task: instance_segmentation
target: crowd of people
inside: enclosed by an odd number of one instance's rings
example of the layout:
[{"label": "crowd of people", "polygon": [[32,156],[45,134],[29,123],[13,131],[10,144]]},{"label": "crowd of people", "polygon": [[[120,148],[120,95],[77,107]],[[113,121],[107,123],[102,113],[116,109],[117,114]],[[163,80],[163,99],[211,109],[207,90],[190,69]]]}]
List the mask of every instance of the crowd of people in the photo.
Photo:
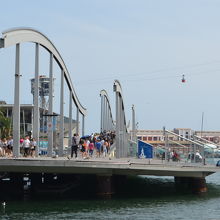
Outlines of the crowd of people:
[{"label": "crowd of people", "polygon": [[76,159],[79,155],[80,152],[81,157],[85,159],[87,158],[98,157],[106,157],[108,154],[110,150],[110,146],[113,144],[115,137],[115,133],[113,132],[108,132],[104,131],[99,134],[96,135],[92,134],[89,136],[85,136],[80,138],[78,134],[74,134],[73,139],[72,137],[71,156],[72,159],[74,154]]},{"label": "crowd of people", "polygon": [[[20,153],[25,157],[29,157],[27,156],[34,157],[35,155],[35,149],[37,144],[35,139],[33,137],[31,140],[29,136],[25,136],[25,138],[21,138],[20,141]],[[10,137],[6,138],[4,138],[0,139],[0,156],[3,157],[12,157],[13,155],[13,139],[11,135]]]},{"label": "crowd of people", "polygon": [[[111,131],[107,132],[105,131],[98,134],[93,134],[81,137],[77,134],[73,134],[71,145],[71,150],[70,157],[73,158],[73,155],[76,159],[79,157],[85,159],[97,157],[98,158],[105,157],[109,154],[111,146],[114,142],[115,138],[115,133]],[[30,136],[26,136],[20,139],[20,154],[25,157],[35,157],[35,152],[37,144],[36,140],[33,138],[28,137]],[[11,136],[7,138],[0,138],[0,157],[13,157],[13,137]],[[174,150],[169,149],[167,153],[167,161],[180,161],[180,155]],[[198,162],[202,162],[202,157],[198,150],[197,150],[194,157],[194,153],[189,154],[187,159],[193,161]],[[165,160],[165,151],[162,155],[162,160]]]},{"label": "crowd of people", "polygon": [[[110,146],[112,145],[115,138],[115,133],[113,132],[107,132],[105,131],[99,134],[92,134],[87,136],[81,137],[80,138],[78,134],[74,134],[71,145],[71,157],[75,156],[76,158],[80,156],[83,158],[102,157],[106,157],[108,154],[110,150]],[[30,136],[25,136],[25,138],[20,138],[20,154],[25,157],[35,157],[35,152],[37,144],[36,140],[33,138],[28,137]],[[13,155],[13,137],[11,136],[7,138],[1,138],[0,141],[0,157],[12,157]]]}]

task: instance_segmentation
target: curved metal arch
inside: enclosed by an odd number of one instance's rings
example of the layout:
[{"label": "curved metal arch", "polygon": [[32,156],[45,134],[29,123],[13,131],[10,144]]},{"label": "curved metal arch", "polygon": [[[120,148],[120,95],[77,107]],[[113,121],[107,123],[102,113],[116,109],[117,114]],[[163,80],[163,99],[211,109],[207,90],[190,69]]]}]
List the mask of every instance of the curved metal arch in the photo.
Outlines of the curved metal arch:
[{"label": "curved metal arch", "polygon": [[114,83],[114,90],[115,92],[119,92],[122,97],[122,88],[120,82],[117,80],[115,80]]},{"label": "curved metal arch", "polygon": [[120,83],[117,79],[116,81],[115,79],[113,87],[114,88],[114,92],[118,92],[120,97],[121,97],[122,101],[122,109],[124,113],[124,122],[126,129],[126,133],[127,131],[126,121],[125,112],[124,105],[122,92],[122,88]]},{"label": "curved metal arch", "polygon": [[45,35],[38,31],[34,29],[30,28],[15,28],[4,31],[2,34],[3,36],[4,37],[0,39],[0,47],[4,48],[25,42],[30,42],[37,43],[43,47],[50,53],[52,53],[54,58],[60,67],[64,72],[64,76],[68,85],[70,91],[71,90],[72,92],[72,97],[76,106],[77,106],[81,114],[85,116],[87,111],[86,110],[81,104],[77,96],[75,91],[67,68],[62,58],[62,57],[52,42]]},{"label": "curved metal arch", "polygon": [[114,122],[112,114],[111,107],[108,95],[106,89],[105,91],[104,89],[100,91],[100,96],[104,96],[106,98],[110,112],[110,116],[112,121],[112,125],[114,125]]},{"label": "curved metal arch", "polygon": [[128,156],[128,132],[126,124],[125,111],[122,94],[122,88],[118,80],[116,80],[115,79],[113,88],[116,95],[116,156],[117,158],[126,157]]}]

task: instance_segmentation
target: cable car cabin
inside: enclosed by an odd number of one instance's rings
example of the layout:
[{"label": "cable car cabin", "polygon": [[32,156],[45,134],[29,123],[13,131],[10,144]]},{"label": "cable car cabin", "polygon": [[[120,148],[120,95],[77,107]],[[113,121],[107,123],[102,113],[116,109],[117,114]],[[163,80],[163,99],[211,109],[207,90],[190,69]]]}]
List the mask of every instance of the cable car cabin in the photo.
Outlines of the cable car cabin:
[{"label": "cable car cabin", "polygon": [[185,77],[186,76],[182,75],[182,81],[181,79],[182,83],[185,83],[186,82]]}]

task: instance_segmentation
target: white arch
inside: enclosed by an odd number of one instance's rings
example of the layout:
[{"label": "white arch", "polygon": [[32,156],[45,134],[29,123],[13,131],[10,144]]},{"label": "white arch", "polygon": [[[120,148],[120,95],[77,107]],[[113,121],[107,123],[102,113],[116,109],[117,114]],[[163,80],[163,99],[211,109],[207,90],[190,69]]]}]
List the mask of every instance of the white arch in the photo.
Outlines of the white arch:
[{"label": "white arch", "polygon": [[119,81],[115,79],[113,88],[116,95],[116,157],[118,158],[123,157],[127,157],[128,155],[128,133],[126,123],[125,112],[122,94],[122,88]]},{"label": "white arch", "polygon": [[127,131],[126,121],[125,112],[124,105],[122,92],[122,88],[120,82],[117,80],[115,80],[114,83],[113,88],[114,86],[113,90],[114,88],[114,92],[117,92],[121,98],[122,109],[124,116],[124,122],[123,122],[126,128],[126,133]]},{"label": "white arch", "polygon": [[60,67],[64,72],[64,76],[68,85],[70,91],[72,91],[72,96],[76,106],[79,110],[81,114],[85,116],[87,111],[86,110],[81,104],[77,96],[75,91],[71,80],[70,75],[64,62],[60,54],[54,45],[45,35],[38,31],[30,28],[14,28],[4,31],[2,34],[3,37],[0,40],[0,48],[4,48],[25,42],[30,42],[37,43],[43,47],[49,52],[53,54],[53,56]]},{"label": "white arch", "polygon": [[[110,115],[108,116],[111,118],[107,119],[108,120],[110,119],[111,121],[111,125],[112,129],[114,126],[114,122],[112,114],[111,107],[108,95],[106,91],[106,89],[105,91],[104,89],[100,91],[100,97],[105,97],[105,98],[107,101],[109,111]],[[104,122],[105,124],[104,117],[104,112],[101,112],[101,132],[103,128],[105,130],[107,130],[103,127],[105,127]],[[101,102],[101,107],[103,103],[102,104],[102,99]]]}]

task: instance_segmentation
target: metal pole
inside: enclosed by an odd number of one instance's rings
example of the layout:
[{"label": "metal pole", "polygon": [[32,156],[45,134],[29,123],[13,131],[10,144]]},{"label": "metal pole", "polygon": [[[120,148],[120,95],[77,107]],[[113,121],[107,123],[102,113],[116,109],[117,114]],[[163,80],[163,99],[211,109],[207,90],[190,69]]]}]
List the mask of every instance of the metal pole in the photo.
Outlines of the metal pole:
[{"label": "metal pole", "polygon": [[104,130],[107,131],[107,100],[105,96],[105,120],[104,118],[105,123]]},{"label": "metal pole", "polygon": [[203,128],[203,124],[204,116],[204,112],[202,112],[202,116],[201,129],[201,137],[202,139]]},{"label": "metal pole", "polygon": [[103,104],[103,131],[107,130],[106,129],[106,103],[105,105],[106,99],[104,95]]},{"label": "metal pole", "polygon": [[25,113],[23,108],[23,127],[24,137],[26,132],[25,127]]},{"label": "metal pole", "polygon": [[120,125],[119,134],[121,135],[119,135],[120,151],[120,157],[121,157],[125,156],[123,154],[124,149],[123,146],[123,131],[122,116],[122,98],[123,97],[119,96],[119,127]]},{"label": "metal pole", "polygon": [[[196,145],[197,144],[193,143],[193,156],[194,154],[193,159],[194,164],[196,161]],[[195,138],[194,137],[193,135],[193,142]]]},{"label": "metal pole", "polygon": [[101,119],[100,132],[103,132],[103,101],[104,97],[105,96],[101,95]]},{"label": "metal pole", "polygon": [[109,129],[109,111],[107,99],[106,100],[106,131],[110,130]]},{"label": "metal pole", "polygon": [[123,150],[122,139],[122,134],[123,136],[122,131],[122,122],[121,107],[121,98],[119,95],[119,139],[120,153],[120,157],[122,157]]},{"label": "metal pole", "polygon": [[121,140],[122,138],[121,145],[122,153],[122,157],[125,157],[126,155],[126,148],[125,144],[126,145],[125,143],[126,142],[125,139],[126,134],[125,136],[126,125],[124,119],[124,113],[123,109],[124,110],[123,108],[122,97],[120,98],[121,102],[120,100],[121,109],[120,107],[121,115]]},{"label": "metal pole", "polygon": [[16,49],[15,68],[15,81],[14,98],[13,117],[13,155],[14,157],[18,157],[20,153],[20,75],[20,44],[16,44]]},{"label": "metal pole", "polygon": [[61,80],[60,97],[60,138],[59,136],[60,140],[60,143],[58,155],[61,156],[59,157],[63,156],[63,148],[64,142],[63,144],[64,138],[64,72],[65,71],[61,70]]},{"label": "metal pole", "polygon": [[[204,146],[203,144],[202,151],[202,160],[204,166],[205,164],[205,151]],[[203,111],[202,113],[202,117],[201,130],[201,139],[202,137],[203,127],[204,113]]]},{"label": "metal pole", "polygon": [[82,116],[82,136],[86,135],[85,134],[84,132],[85,128],[85,119],[84,121],[85,116],[83,114]]},{"label": "metal pole", "polygon": [[31,133],[33,139],[33,123],[34,113],[33,108],[32,106],[31,113]]},{"label": "metal pole", "polygon": [[120,123],[119,119],[120,121],[119,114],[119,95],[117,91],[116,93],[116,158],[120,158],[120,136],[119,138],[120,132]]},{"label": "metal pole", "polygon": [[167,159],[168,145],[168,134],[164,126],[163,128],[163,132],[165,143],[165,163]]},{"label": "metal pole", "polygon": [[108,131],[112,130],[111,129],[110,126],[111,128],[111,121],[110,108],[109,101],[108,104]]},{"label": "metal pole", "polygon": [[79,109],[77,106],[76,113],[76,133],[79,134]]},{"label": "metal pole", "polygon": [[40,44],[36,43],[35,48],[35,79],[34,96],[34,112],[33,129],[33,137],[35,138],[37,145],[35,151],[36,156],[40,155],[39,154],[39,45]]},{"label": "metal pole", "polygon": [[72,140],[72,91],[70,91],[69,97],[70,95],[69,100],[69,145],[71,148]]},{"label": "metal pole", "polygon": [[107,110],[107,131],[111,130],[109,128],[109,122],[110,120],[109,121],[110,115],[109,113],[110,113],[109,109],[109,105],[108,100],[106,100]]},{"label": "metal pole", "polygon": [[134,105],[132,105],[132,131],[131,140],[134,141],[135,141],[135,112]]},{"label": "metal pole", "polygon": [[[53,113],[53,55],[54,54],[50,53],[50,57],[49,72],[49,79],[50,77],[49,86],[49,114],[52,115]],[[53,117],[51,116],[49,117],[48,118],[48,150],[47,155],[50,157],[52,157],[53,151],[53,130],[54,132],[53,123]]]}]

